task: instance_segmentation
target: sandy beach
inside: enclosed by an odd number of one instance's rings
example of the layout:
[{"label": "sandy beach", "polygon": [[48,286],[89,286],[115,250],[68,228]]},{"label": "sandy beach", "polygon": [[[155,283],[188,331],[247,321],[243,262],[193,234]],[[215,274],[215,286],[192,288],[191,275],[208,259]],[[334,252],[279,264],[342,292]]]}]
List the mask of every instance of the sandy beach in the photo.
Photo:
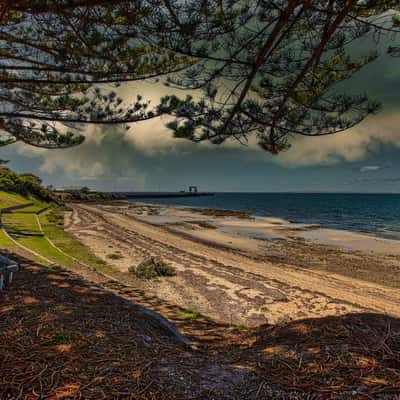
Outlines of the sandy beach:
[{"label": "sandy beach", "polygon": [[[398,241],[344,231],[322,229],[317,226],[296,224],[278,218],[254,218],[246,213],[218,210],[122,203],[118,205],[101,205],[71,204],[72,211],[66,214],[65,228],[94,251],[96,255],[121,271],[125,283],[169,304],[197,311],[217,321],[236,325],[255,326],[311,317],[336,316],[359,312],[377,312],[399,317],[400,313],[400,246]],[[139,280],[126,271],[131,267],[150,257],[158,257],[176,268],[178,275],[156,281]],[[118,254],[117,259],[109,256],[113,254]]]}]

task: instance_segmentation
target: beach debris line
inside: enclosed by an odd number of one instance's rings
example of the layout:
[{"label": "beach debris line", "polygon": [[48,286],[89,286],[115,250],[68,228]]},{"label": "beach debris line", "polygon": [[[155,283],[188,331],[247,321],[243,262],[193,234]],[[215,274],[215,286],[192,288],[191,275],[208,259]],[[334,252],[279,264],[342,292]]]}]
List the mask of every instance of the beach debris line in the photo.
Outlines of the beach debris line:
[{"label": "beach debris line", "polygon": [[142,262],[137,266],[132,266],[127,270],[131,273],[142,279],[154,279],[160,277],[167,277],[176,275],[176,269],[172,266],[167,264],[160,259],[152,257]]}]

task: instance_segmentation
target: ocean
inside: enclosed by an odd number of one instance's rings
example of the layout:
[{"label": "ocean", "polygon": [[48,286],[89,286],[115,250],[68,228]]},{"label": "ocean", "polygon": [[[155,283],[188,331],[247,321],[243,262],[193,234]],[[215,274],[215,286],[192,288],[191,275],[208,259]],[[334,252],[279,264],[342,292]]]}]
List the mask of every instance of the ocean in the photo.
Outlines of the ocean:
[{"label": "ocean", "polygon": [[377,235],[378,236],[400,240],[400,194],[360,194],[318,193],[217,193],[213,196],[206,197],[168,198],[146,198],[138,200],[131,200],[132,202],[137,201],[156,204],[175,205],[249,211],[255,216],[279,217],[296,223],[318,224],[324,228],[340,229]]}]

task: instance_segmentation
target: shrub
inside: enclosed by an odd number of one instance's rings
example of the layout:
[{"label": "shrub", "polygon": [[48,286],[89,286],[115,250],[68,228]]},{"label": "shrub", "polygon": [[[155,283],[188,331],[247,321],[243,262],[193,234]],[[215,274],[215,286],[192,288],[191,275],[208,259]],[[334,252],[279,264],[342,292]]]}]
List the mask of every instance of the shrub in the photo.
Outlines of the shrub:
[{"label": "shrub", "polygon": [[151,258],[141,263],[136,267],[133,266],[129,268],[129,272],[135,274],[138,278],[145,279],[152,279],[160,277],[171,276],[176,275],[176,269],[160,260],[153,258]]}]

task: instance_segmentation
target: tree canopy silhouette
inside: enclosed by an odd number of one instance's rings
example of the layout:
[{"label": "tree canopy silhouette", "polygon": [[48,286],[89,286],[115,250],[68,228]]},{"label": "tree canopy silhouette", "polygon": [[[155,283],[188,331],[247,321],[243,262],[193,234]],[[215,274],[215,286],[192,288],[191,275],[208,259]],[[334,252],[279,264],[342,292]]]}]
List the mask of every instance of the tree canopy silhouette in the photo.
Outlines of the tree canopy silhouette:
[{"label": "tree canopy silhouette", "polygon": [[121,1],[105,2],[43,1],[25,2],[21,1],[7,7],[3,4],[0,32],[0,127],[2,131],[1,145],[21,141],[37,146],[51,148],[67,147],[81,143],[83,138],[78,132],[79,124],[94,123],[108,124],[134,122],[153,118],[159,113],[157,109],[149,111],[148,104],[140,95],[130,104],[125,104],[115,91],[111,90],[110,85],[118,86],[121,82],[143,80],[163,75],[180,69],[186,62],[182,56],[155,47],[144,41],[138,30],[149,14],[148,6],[139,1]]},{"label": "tree canopy silhouette", "polygon": [[[289,148],[292,135],[318,136],[332,134],[348,129],[379,109],[379,105],[364,93],[354,94],[345,90],[342,83],[378,57],[375,44],[393,37],[400,28],[399,6],[396,0],[249,0],[188,0],[184,2],[177,0],[22,0],[3,3],[0,12],[0,116],[1,144],[5,145],[17,141],[48,148],[66,147],[82,143],[83,137],[78,133],[83,124],[92,123],[103,124],[132,123],[170,113],[175,119],[167,124],[175,136],[197,142],[207,140],[218,145],[230,137],[244,143],[253,134],[263,149],[275,153]],[[146,93],[139,93],[131,105],[124,102],[110,86],[132,81],[145,81],[150,79],[158,80],[171,87],[171,94],[164,97],[152,108],[144,98]],[[371,47],[363,54],[357,47],[359,41],[367,36],[372,38]],[[399,50],[394,41],[387,46],[389,54],[398,55]],[[176,95],[178,89],[190,92],[188,96],[180,98]]]},{"label": "tree canopy silhouette", "polygon": [[[387,41],[397,32],[400,21],[398,14],[399,6],[397,1],[330,0],[326,1],[297,0],[281,1],[263,0],[255,2],[247,2],[251,16],[247,24],[224,35],[216,36],[213,41],[201,42],[181,39],[168,42],[167,47],[186,55],[195,56],[199,61],[179,75],[170,78],[170,84],[175,87],[203,91],[201,96],[184,102],[175,112],[177,118],[168,124],[175,136],[197,141],[209,140],[218,144],[231,137],[245,143],[251,134],[256,136],[261,147],[269,152],[276,153],[288,148],[292,135],[314,136],[329,135],[349,129],[379,109],[379,103],[369,99],[366,93],[355,94],[345,90],[342,82],[349,79],[364,66],[377,58],[377,42]],[[361,52],[358,48],[360,40],[370,36],[371,45],[367,51]],[[393,54],[399,51],[392,45],[388,50]]]}]

